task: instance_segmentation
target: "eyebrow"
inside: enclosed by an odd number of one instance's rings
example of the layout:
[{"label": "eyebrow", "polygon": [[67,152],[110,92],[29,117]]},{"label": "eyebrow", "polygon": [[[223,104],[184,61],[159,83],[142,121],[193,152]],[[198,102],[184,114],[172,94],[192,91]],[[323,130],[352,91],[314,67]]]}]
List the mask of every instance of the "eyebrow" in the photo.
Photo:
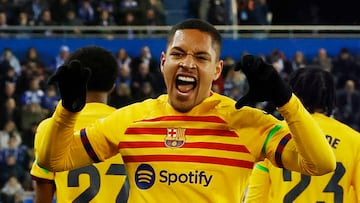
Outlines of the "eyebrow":
[{"label": "eyebrow", "polygon": [[[210,53],[209,53],[205,51],[200,51],[196,52],[192,55],[207,55],[211,56]],[[180,47],[172,47],[171,50],[174,49],[178,51],[180,51],[186,53],[186,51]]]}]

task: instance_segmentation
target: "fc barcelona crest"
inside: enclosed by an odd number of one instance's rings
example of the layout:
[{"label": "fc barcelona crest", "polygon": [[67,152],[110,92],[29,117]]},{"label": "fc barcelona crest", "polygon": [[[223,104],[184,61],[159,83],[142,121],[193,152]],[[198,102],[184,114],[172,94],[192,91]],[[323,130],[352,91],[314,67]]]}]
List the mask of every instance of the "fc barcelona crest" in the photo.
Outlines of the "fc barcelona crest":
[{"label": "fc barcelona crest", "polygon": [[170,148],[177,148],[182,147],[185,143],[185,129],[181,128],[168,128],[167,131],[167,135],[166,135],[164,140],[165,146],[169,147]]}]

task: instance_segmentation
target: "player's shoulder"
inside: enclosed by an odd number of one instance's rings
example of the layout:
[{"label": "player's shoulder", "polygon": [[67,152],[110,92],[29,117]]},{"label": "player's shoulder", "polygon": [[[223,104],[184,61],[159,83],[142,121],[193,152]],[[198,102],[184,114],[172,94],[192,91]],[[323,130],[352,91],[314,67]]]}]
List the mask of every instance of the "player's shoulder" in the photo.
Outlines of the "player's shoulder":
[{"label": "player's shoulder", "polygon": [[166,105],[168,100],[166,99],[168,98],[167,95],[160,95],[159,97],[155,98],[151,98],[138,102],[133,103],[129,105],[128,105],[116,110],[119,111],[123,112],[126,111],[130,111],[134,112],[139,111],[141,112],[152,111],[155,109],[153,108],[158,108]]},{"label": "player's shoulder", "polygon": [[[42,132],[46,130],[48,127],[49,123],[51,123],[51,119],[49,118],[47,118],[41,121],[36,129],[36,137],[37,137],[41,136]],[[37,145],[36,141],[35,143],[35,147]],[[36,138],[35,141],[37,140]]]},{"label": "player's shoulder", "polygon": [[208,107],[210,103],[215,108],[219,110],[225,110],[228,112],[233,112],[238,110],[235,107],[235,105],[236,101],[231,98],[227,96],[212,92],[210,97],[207,98],[202,104],[207,103],[207,105]]},{"label": "player's shoulder", "polygon": [[114,107],[108,105],[103,103],[94,102],[92,103],[87,103],[81,112],[81,114],[95,114],[100,112],[103,113],[110,113],[116,110]]},{"label": "player's shoulder", "polygon": [[233,103],[234,105],[235,101],[235,100],[229,97],[215,92],[211,92],[211,96],[209,98],[216,100],[221,100],[222,102],[226,102]]},{"label": "player's shoulder", "polygon": [[43,120],[39,123],[38,128],[42,128],[47,126],[50,121],[51,123],[51,119],[49,118],[47,118]]},{"label": "player's shoulder", "polygon": [[234,125],[238,127],[243,126],[249,126],[268,123],[281,123],[275,117],[264,110],[249,106],[244,106],[237,110],[235,106],[236,101],[226,96],[215,93],[208,99],[208,103],[212,102],[216,104],[214,107],[217,111],[217,115],[221,116],[227,121],[229,125]]},{"label": "player's shoulder", "polygon": [[123,123],[124,119],[122,118],[127,118],[126,121],[130,122],[136,120],[142,119],[147,116],[157,114],[165,109],[166,109],[167,101],[167,100],[163,98],[166,96],[159,96],[161,97],[147,99],[143,101],[133,103],[129,105],[116,109],[115,113],[111,114],[108,118],[110,119],[108,120],[121,120]]},{"label": "player's shoulder", "polygon": [[249,106],[243,106],[242,108],[238,109],[235,108],[236,101],[233,99],[227,96],[216,93],[212,93],[212,95],[206,100],[211,101],[216,101],[218,102],[217,107],[220,108],[227,108],[228,110],[232,110],[231,109],[236,112],[241,112],[245,113],[250,112],[254,112],[262,114],[267,114],[266,112],[260,109]]},{"label": "player's shoulder", "polygon": [[351,127],[341,122],[336,120],[338,124],[339,128],[338,129],[339,135],[347,136],[349,137],[349,141],[360,146],[360,133],[358,131]]},{"label": "player's shoulder", "polygon": [[353,128],[347,125],[336,119],[322,114],[316,113],[312,115],[319,124],[325,131],[328,129],[334,129],[334,132],[340,136],[350,137],[360,141],[360,133]]},{"label": "player's shoulder", "polygon": [[335,151],[336,155],[341,154],[338,158],[340,157],[344,157],[344,154],[348,154],[345,156],[345,160],[351,160],[350,156],[351,157],[360,156],[360,133],[354,129],[347,125],[331,117],[324,115],[318,114],[313,116],[326,136],[326,138],[329,143]]}]

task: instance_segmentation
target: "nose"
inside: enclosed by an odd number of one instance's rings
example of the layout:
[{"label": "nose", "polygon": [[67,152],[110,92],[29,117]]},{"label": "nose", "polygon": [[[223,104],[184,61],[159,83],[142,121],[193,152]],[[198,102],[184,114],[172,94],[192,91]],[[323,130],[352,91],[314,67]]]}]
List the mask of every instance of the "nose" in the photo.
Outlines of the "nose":
[{"label": "nose", "polygon": [[197,67],[195,66],[197,66],[193,57],[195,57],[191,54],[187,54],[185,58],[179,63],[179,66],[183,68],[189,68],[193,69]]}]

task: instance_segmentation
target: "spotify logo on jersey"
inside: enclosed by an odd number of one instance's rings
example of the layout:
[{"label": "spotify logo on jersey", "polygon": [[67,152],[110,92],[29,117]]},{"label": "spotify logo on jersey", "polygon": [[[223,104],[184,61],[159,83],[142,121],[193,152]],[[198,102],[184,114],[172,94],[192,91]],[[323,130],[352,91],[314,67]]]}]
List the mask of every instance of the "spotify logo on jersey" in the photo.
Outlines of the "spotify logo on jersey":
[{"label": "spotify logo on jersey", "polygon": [[137,169],[135,175],[135,181],[138,188],[143,189],[148,189],[154,184],[155,180],[155,174],[154,170],[150,165],[146,164],[141,164]]},{"label": "spotify logo on jersey", "polygon": [[[213,174],[210,174],[205,171],[201,170],[194,170],[179,172],[170,171],[166,170],[159,170],[157,176],[153,167],[148,164],[141,164],[137,169],[135,175],[135,181],[138,188],[144,190],[148,189],[152,187],[156,181],[160,184],[165,184],[168,186],[172,186],[175,184],[185,184],[196,185],[204,187],[209,187],[213,178]],[[155,179],[158,178],[158,180]]]}]

